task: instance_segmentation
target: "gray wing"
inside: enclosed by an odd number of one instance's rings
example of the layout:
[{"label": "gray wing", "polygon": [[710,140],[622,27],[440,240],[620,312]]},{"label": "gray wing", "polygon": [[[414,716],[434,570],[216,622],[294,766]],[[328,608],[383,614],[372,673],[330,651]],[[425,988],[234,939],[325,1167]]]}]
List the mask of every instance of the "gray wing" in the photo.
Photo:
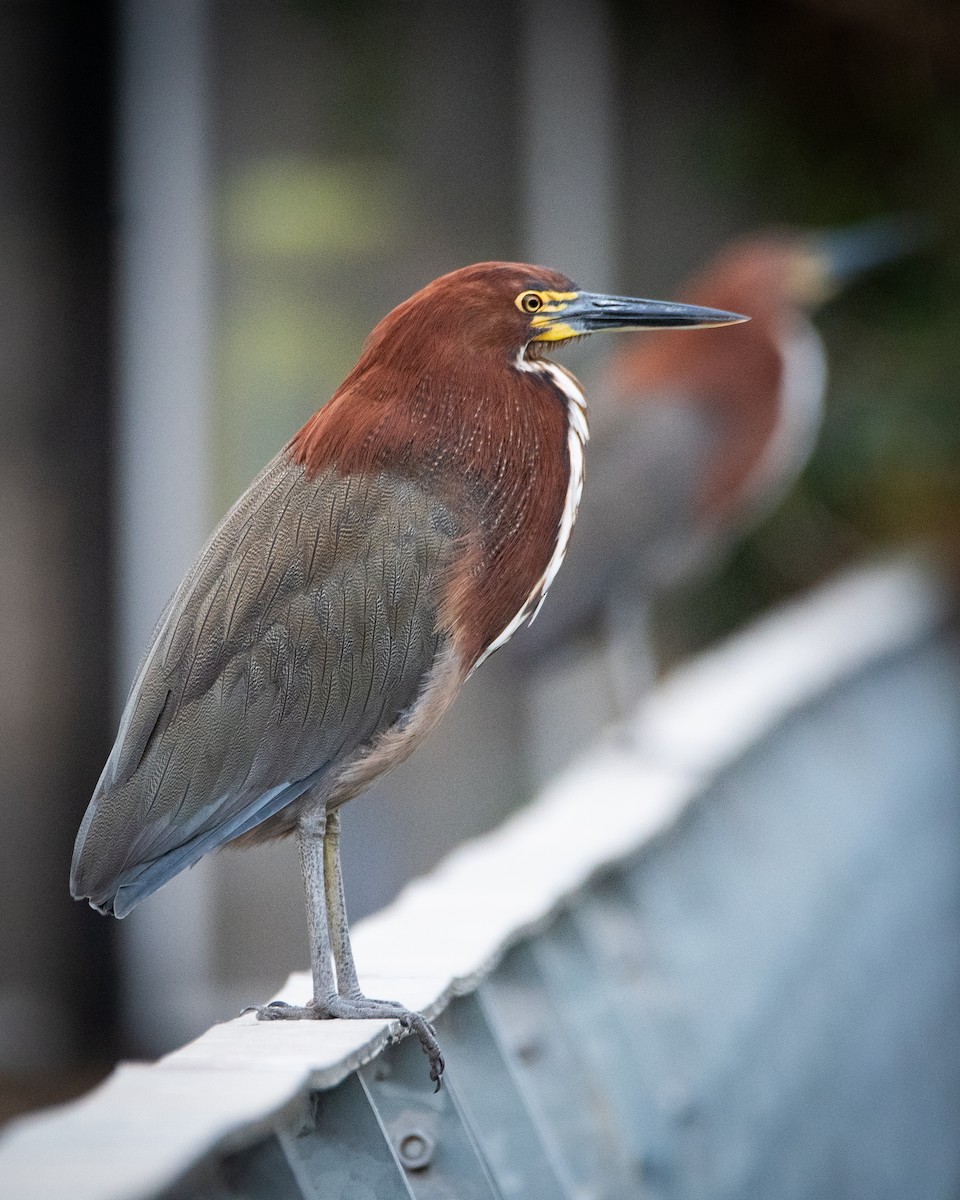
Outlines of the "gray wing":
[{"label": "gray wing", "polygon": [[566,558],[533,625],[513,637],[509,650],[524,660],[537,659],[601,620],[604,608],[612,593],[628,588],[639,595],[666,588],[686,577],[704,548],[699,541],[695,509],[698,492],[717,432],[702,407],[679,398],[664,397],[662,403],[646,400],[627,411],[608,415],[598,428],[592,427],[583,497]]},{"label": "gray wing", "polygon": [[411,482],[386,476],[344,477],[329,471],[310,480],[282,454],[262,473],[220,525],[165,611],[129,696],[115,744],[81,826],[74,853],[70,890],[118,916],[212,849],[258,826],[315,786],[397,722],[414,706],[442,646],[436,611],[441,575],[457,531],[448,512]]}]

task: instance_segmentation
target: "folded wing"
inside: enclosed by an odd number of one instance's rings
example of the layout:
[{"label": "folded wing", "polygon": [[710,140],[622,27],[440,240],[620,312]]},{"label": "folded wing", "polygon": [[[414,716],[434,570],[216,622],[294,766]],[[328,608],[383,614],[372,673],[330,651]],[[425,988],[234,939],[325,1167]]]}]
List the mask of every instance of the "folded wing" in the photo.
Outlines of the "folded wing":
[{"label": "folded wing", "polygon": [[72,894],[119,916],[210,850],[274,818],[310,788],[321,788],[343,767],[411,713],[444,643],[437,615],[443,573],[457,532],[448,512],[409,480],[384,476],[347,477],[328,471],[310,479],[282,453],[265,469],[218,528],[170,603],[157,629],[128,699],[116,741],[78,834],[71,876]]}]

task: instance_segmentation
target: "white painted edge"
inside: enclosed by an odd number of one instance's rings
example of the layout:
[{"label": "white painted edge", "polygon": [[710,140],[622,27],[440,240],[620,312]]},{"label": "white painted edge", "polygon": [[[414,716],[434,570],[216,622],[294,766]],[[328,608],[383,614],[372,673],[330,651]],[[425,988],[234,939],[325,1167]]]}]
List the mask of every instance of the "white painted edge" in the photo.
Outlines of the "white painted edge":
[{"label": "white painted edge", "polygon": [[808,595],[757,620],[745,631],[683,665],[654,690],[628,729],[639,755],[648,762],[677,763],[701,772],[721,770],[788,715],[870,663],[919,641],[945,620],[951,609],[951,595],[932,565],[917,556],[905,556],[849,569]]},{"label": "white painted edge", "polygon": [[296,1100],[306,1087],[308,1073],[302,1066],[284,1071],[222,1067],[218,1071],[164,1072],[145,1064],[121,1064],[102,1085],[81,1099],[36,1117],[19,1121],[0,1143],[0,1194],[13,1200],[146,1200],[174,1182],[216,1144],[230,1145],[236,1134],[248,1140],[255,1129],[266,1129],[284,1108]]},{"label": "white painted edge", "polygon": [[[596,873],[637,851],[669,826],[715,775],[796,710],[871,664],[917,643],[934,631],[951,611],[947,591],[921,561],[903,558],[853,569],[673,672],[654,692],[618,738],[592,752],[497,830],[460,846],[429,875],[411,882],[388,908],[358,924],[352,941],[366,992],[399,1000],[434,1017],[454,996],[474,989],[512,943],[534,931]],[[24,1200],[132,1200],[155,1195],[211,1149],[263,1127],[308,1087],[331,1087],[378,1053],[396,1026],[384,1021],[261,1024],[250,1014],[216,1026],[153,1066],[123,1064],[104,1084],[76,1103],[13,1123],[0,1141],[0,1186]],[[301,1003],[310,993],[309,975],[291,975],[280,996]]]}]

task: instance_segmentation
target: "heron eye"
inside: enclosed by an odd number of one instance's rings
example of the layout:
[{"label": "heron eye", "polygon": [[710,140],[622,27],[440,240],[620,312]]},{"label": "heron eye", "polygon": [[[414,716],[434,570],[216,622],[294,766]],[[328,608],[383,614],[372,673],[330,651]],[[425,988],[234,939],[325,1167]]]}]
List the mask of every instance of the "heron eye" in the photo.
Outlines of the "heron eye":
[{"label": "heron eye", "polygon": [[544,300],[537,292],[530,291],[521,294],[517,299],[517,304],[525,313],[535,313],[543,307]]}]

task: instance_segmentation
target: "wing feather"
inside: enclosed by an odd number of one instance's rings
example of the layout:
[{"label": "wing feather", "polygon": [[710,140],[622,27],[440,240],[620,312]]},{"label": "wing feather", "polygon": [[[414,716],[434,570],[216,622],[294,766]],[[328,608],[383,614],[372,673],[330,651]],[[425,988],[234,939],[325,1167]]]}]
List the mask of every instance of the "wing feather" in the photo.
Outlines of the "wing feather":
[{"label": "wing feather", "polygon": [[411,481],[383,475],[350,479],[329,471],[310,480],[282,454],[256,480],[216,531],[165,611],[130,693],[114,746],[78,834],[71,878],[72,893],[119,915],[204,854],[275,816],[311,788],[318,788],[412,711],[448,638],[439,626],[440,591],[457,530],[449,512]]}]

